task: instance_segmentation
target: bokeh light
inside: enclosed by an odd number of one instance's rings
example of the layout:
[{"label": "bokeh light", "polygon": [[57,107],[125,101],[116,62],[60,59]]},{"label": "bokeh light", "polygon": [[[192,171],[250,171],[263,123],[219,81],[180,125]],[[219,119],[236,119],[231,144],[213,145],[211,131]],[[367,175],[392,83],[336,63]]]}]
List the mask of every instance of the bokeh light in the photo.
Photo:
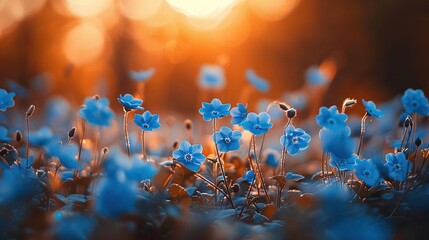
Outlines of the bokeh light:
[{"label": "bokeh light", "polygon": [[100,14],[104,11],[112,4],[112,0],[93,0],[89,1],[85,0],[65,0],[66,5],[68,10],[73,14],[79,17],[92,17],[96,16]]},{"label": "bokeh light", "polygon": [[132,20],[144,20],[149,18],[153,16],[158,12],[164,2],[161,0],[122,0],[120,1],[119,2],[119,8],[121,13],[126,17]]},{"label": "bokeh light", "polygon": [[63,43],[63,51],[67,59],[73,64],[79,66],[90,63],[96,60],[100,57],[103,52],[105,43],[105,39],[104,34],[100,26],[93,23],[86,22],[82,22],[69,30],[65,36]]}]

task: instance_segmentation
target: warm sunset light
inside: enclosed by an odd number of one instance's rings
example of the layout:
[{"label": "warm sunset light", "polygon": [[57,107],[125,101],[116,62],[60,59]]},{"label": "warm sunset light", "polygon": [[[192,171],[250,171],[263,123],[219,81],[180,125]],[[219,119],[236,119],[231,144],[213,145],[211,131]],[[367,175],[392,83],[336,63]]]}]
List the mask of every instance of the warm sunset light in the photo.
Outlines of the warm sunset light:
[{"label": "warm sunset light", "polygon": [[102,54],[104,46],[105,41],[103,33],[99,26],[91,23],[82,23],[69,30],[67,34],[64,39],[63,46],[63,50],[65,55],[70,62],[76,65],[81,65],[86,64],[92,62],[98,58]]},{"label": "warm sunset light", "polygon": [[210,21],[218,23],[227,15],[234,6],[238,0],[207,0],[203,1],[199,0],[167,0],[168,3],[177,11],[183,14],[192,20],[198,25],[198,21]]},{"label": "warm sunset light", "polygon": [[73,14],[80,17],[91,17],[95,16],[99,14],[105,10],[112,4],[112,0],[64,0],[69,11]]}]

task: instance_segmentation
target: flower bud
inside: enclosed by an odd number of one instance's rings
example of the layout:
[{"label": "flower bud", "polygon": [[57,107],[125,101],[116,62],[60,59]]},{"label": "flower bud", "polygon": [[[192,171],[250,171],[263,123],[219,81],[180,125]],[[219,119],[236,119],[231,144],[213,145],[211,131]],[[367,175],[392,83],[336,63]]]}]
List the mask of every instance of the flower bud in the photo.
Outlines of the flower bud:
[{"label": "flower bud", "polygon": [[29,118],[33,114],[35,110],[35,106],[33,105],[31,105],[26,112],[26,118]]},{"label": "flower bud", "polygon": [[346,98],[343,102],[343,107],[353,107],[357,102],[357,100],[356,99]]},{"label": "flower bud", "polygon": [[288,111],[290,107],[286,104],[281,102],[279,102],[278,105],[280,109],[284,111]]},{"label": "flower bud", "polygon": [[16,140],[18,143],[22,141],[22,135],[20,131],[17,131],[16,134]]},{"label": "flower bud", "polygon": [[192,123],[193,125],[192,120],[188,119],[186,119],[184,123],[187,130],[191,130],[192,128]]},{"label": "flower bud", "polygon": [[296,117],[297,113],[297,111],[293,108],[289,108],[291,109],[287,110],[286,114],[289,119],[291,119],[295,117]]},{"label": "flower bud", "polygon": [[70,139],[74,137],[75,136],[76,128],[74,127],[71,129],[70,130],[68,133],[68,136]]},{"label": "flower bud", "polygon": [[415,145],[418,147],[420,147],[422,143],[422,141],[420,137],[417,137],[415,140]]}]

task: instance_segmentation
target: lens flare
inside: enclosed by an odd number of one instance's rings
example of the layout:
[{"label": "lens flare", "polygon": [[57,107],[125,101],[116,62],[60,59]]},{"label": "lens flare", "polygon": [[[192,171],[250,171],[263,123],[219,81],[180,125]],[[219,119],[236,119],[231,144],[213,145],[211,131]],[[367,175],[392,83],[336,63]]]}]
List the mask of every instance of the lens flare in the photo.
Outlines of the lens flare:
[{"label": "lens flare", "polygon": [[149,18],[155,15],[159,10],[162,5],[163,1],[161,0],[124,0],[120,1],[120,10],[122,14],[123,15],[128,18],[132,20],[144,20]]}]

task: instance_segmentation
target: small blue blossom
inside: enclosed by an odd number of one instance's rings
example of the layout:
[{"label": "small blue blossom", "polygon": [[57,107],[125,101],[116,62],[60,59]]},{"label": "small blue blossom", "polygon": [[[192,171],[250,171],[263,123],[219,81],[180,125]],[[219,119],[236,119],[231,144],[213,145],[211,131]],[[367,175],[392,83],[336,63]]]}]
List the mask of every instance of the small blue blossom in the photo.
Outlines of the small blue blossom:
[{"label": "small blue blossom", "polygon": [[384,114],[382,110],[378,109],[373,101],[368,101],[368,102],[363,99],[362,98],[362,102],[365,108],[368,115],[377,118],[381,118]]},{"label": "small blue blossom", "polygon": [[22,86],[15,81],[11,80],[8,80],[7,83],[7,85],[10,91],[15,92],[17,96],[22,97],[24,98],[28,96],[28,92],[27,89]]},{"label": "small blue blossom", "polygon": [[103,216],[115,218],[132,211],[137,200],[137,188],[136,184],[129,181],[123,171],[118,171],[117,176],[106,177],[102,178],[96,187],[96,190],[94,194],[94,206],[95,212]]},{"label": "small blue blossom", "polygon": [[215,98],[210,102],[212,103],[203,102],[202,104],[202,108],[199,109],[199,113],[203,116],[203,120],[206,121],[210,121],[216,119],[217,119],[230,115],[230,104],[222,104],[222,103],[219,99]]},{"label": "small blue blossom", "polygon": [[238,102],[237,107],[232,108],[230,112],[231,114],[232,119],[231,120],[231,124],[234,125],[236,124],[241,125],[241,124],[246,118],[248,113],[247,108],[246,106],[241,103],[239,103]]},{"label": "small blue blossom", "polygon": [[84,105],[80,111],[80,115],[90,124],[96,126],[110,126],[110,120],[114,117],[114,113],[113,112],[109,107],[109,101],[108,99],[96,96],[97,97],[91,97],[86,99]]},{"label": "small blue blossom", "polygon": [[315,66],[311,66],[311,67],[307,69],[306,74],[306,80],[309,85],[316,86],[322,86],[327,84],[329,80],[325,73],[321,71],[319,67]]},{"label": "small blue blossom", "polygon": [[274,168],[277,168],[279,164],[280,160],[280,153],[278,151],[271,149],[267,149],[266,154],[266,158],[265,162],[267,166]]},{"label": "small blue blossom", "polygon": [[240,145],[240,140],[242,136],[242,133],[238,131],[234,130],[234,131],[228,127],[222,127],[221,126],[220,131],[216,132],[213,134],[213,138],[215,143],[218,147],[220,152],[227,152],[239,149]]},{"label": "small blue blossom", "polygon": [[354,168],[356,172],[356,176],[361,180],[368,186],[371,187],[376,185],[380,182],[381,178],[380,173],[377,167],[371,159],[365,160],[367,159],[356,159],[356,163],[354,167]]},{"label": "small blue blossom", "polygon": [[121,94],[119,98],[118,99],[119,103],[123,106],[124,110],[128,112],[128,111],[135,110],[142,110],[144,109],[140,106],[143,104],[143,101],[139,99],[135,99],[131,94],[126,94],[122,96]]},{"label": "small blue blossom", "polygon": [[394,180],[399,181],[405,181],[407,178],[408,173],[411,171],[412,164],[407,160],[405,155],[403,152],[399,152],[396,154],[390,153],[385,156],[385,158],[387,162],[385,165],[387,169],[387,171],[388,177]]},{"label": "small blue blossom", "polygon": [[143,131],[152,131],[159,128],[160,126],[159,119],[159,115],[157,114],[151,114],[150,111],[146,111],[142,114],[135,114],[134,121],[135,124]]},{"label": "small blue blossom", "polygon": [[340,128],[345,127],[346,125],[345,121],[347,120],[347,115],[343,113],[339,113],[337,107],[332,105],[329,109],[325,107],[321,107],[319,110],[319,114],[316,117],[316,121],[318,125],[325,128],[334,130]]},{"label": "small blue blossom", "polygon": [[6,111],[6,109],[14,106],[15,104],[13,99],[16,94],[13,92],[9,92],[9,93],[5,90],[4,89],[0,89],[0,111]]},{"label": "small blue blossom", "polygon": [[201,88],[206,89],[218,89],[222,88],[225,84],[225,77],[224,70],[221,66],[217,65],[207,64],[201,67],[199,75],[199,84]]},{"label": "small blue blossom", "polygon": [[242,122],[242,126],[244,129],[249,131],[256,136],[259,136],[268,132],[268,130],[274,125],[270,122],[271,120],[269,114],[265,112],[261,112],[258,116],[257,114],[252,112],[247,115],[246,120]]},{"label": "small blue blossom", "polygon": [[309,142],[311,139],[310,135],[306,133],[303,129],[299,128],[295,128],[293,125],[289,125],[285,130],[284,135],[281,136],[280,141],[280,142],[284,148],[285,147],[287,151],[290,155],[295,155],[300,151],[307,149],[309,145]]},{"label": "small blue blossom", "polygon": [[256,74],[254,70],[252,69],[247,69],[245,73],[245,75],[247,80],[253,87],[262,92],[266,92],[268,91],[270,87],[268,82],[264,79]]},{"label": "small blue blossom", "polygon": [[130,70],[128,74],[131,79],[137,82],[144,82],[146,81],[154,75],[155,71],[155,69],[153,68],[149,68],[149,69],[138,71],[136,71]]},{"label": "small blue blossom", "polygon": [[335,130],[336,131],[323,128],[320,130],[319,135],[323,151],[334,155],[334,159],[349,159],[353,153],[354,149],[354,144],[353,140],[350,136],[350,127],[345,127]]},{"label": "small blue blossom", "polygon": [[237,179],[237,183],[246,182],[249,184],[252,184],[255,178],[255,174],[253,170],[248,170],[250,171],[246,171],[243,175],[243,177]]},{"label": "small blue blossom", "polygon": [[339,168],[340,171],[350,171],[354,169],[354,165],[356,164],[356,160],[359,159],[357,155],[356,154],[352,154],[348,156],[344,157],[345,156],[338,156],[332,153],[331,152],[330,159],[330,165],[335,168]]},{"label": "small blue blossom", "polygon": [[175,159],[185,167],[191,171],[196,172],[200,171],[200,165],[204,162],[206,158],[202,153],[202,146],[199,144],[192,145],[188,142],[185,140],[186,141],[182,141],[178,149],[176,149],[173,153],[173,158]]},{"label": "small blue blossom", "polygon": [[79,147],[75,144],[71,143],[67,145],[62,145],[60,142],[54,141],[49,143],[49,144],[45,146],[46,154],[49,157],[57,157],[63,166],[67,168],[72,169],[76,168],[78,166],[77,157],[79,151]]},{"label": "small blue blossom", "polygon": [[7,128],[4,127],[0,125],[0,142],[11,142],[12,140],[12,138],[8,137],[8,132]]},{"label": "small blue blossom", "polygon": [[405,111],[409,114],[417,113],[423,116],[428,116],[429,114],[429,107],[428,100],[424,95],[423,91],[419,89],[418,90],[408,89],[407,89],[402,97],[401,96],[401,101],[404,107]]},{"label": "small blue blossom", "polygon": [[39,129],[39,130],[31,132],[30,136],[29,137],[29,143],[34,146],[41,147],[43,147],[53,141],[57,141],[58,140],[58,136],[53,134],[53,133],[49,127],[43,127]]}]

